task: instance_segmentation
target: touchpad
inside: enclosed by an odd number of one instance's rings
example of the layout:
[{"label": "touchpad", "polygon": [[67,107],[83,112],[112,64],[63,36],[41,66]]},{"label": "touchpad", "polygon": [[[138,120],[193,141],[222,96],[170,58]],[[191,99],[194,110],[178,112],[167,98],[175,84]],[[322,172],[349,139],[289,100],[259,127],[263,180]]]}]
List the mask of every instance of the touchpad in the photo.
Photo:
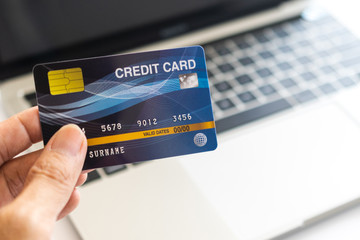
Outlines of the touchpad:
[{"label": "touchpad", "polygon": [[359,159],[360,129],[341,109],[334,105],[326,105],[320,107],[308,108],[290,113],[252,125],[236,131],[230,140],[225,141],[220,137],[218,149],[214,152],[195,155],[181,159],[182,163],[208,199],[241,239],[256,238],[276,229],[281,229],[288,225],[298,224],[307,219],[360,196],[359,184],[360,180],[360,163]]}]

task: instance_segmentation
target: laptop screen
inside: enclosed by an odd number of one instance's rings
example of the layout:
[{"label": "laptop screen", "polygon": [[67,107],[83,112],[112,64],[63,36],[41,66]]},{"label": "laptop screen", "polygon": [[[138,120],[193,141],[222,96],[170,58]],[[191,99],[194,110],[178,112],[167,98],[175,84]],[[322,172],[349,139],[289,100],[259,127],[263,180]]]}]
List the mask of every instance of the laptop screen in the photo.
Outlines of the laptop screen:
[{"label": "laptop screen", "polygon": [[184,0],[155,0],[151,1],[139,0],[124,1],[112,0],[105,1],[91,0],[57,0],[49,1],[43,0],[23,1],[1,0],[0,5],[0,78],[12,75],[12,72],[30,70],[33,64],[40,61],[58,60],[77,57],[86,57],[112,53],[143,44],[181,34],[211,24],[238,16],[263,7],[277,4],[279,0]]}]

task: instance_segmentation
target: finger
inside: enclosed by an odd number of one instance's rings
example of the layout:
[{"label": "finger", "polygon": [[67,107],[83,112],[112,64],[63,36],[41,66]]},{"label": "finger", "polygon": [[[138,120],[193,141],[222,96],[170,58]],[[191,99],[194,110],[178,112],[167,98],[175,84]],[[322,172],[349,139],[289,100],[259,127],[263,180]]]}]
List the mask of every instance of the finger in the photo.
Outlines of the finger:
[{"label": "finger", "polygon": [[81,172],[85,157],[87,145],[86,139],[82,131],[76,125],[67,125],[59,130],[51,139],[44,149],[40,157],[29,171],[23,192],[15,199],[16,204],[22,205],[31,210],[34,215],[38,216],[42,219],[47,219],[51,222],[56,220],[58,216],[69,200]]},{"label": "finger", "polygon": [[82,173],[89,173],[95,170],[96,169],[86,169],[88,170],[83,170]]},{"label": "finger", "polygon": [[39,142],[42,138],[38,109],[37,107],[33,107],[18,114],[0,123],[0,166],[5,162],[18,154],[29,147],[34,143]]},{"label": "finger", "polygon": [[69,214],[79,205],[80,199],[80,194],[78,190],[76,189],[74,189],[69,200],[63,209],[58,216],[57,220],[59,220],[63,218]]},{"label": "finger", "polygon": [[[57,220],[59,220],[71,213],[78,205],[80,200],[80,194],[78,190],[78,189],[75,188],[69,200],[59,215]],[[76,187],[81,186],[85,182],[87,178],[87,174],[81,174],[76,184]]]},{"label": "finger", "polygon": [[77,182],[75,186],[78,187],[82,185],[86,182],[88,174],[86,173],[82,173],[79,177]]},{"label": "finger", "polygon": [[4,205],[8,203],[14,199],[22,190],[28,173],[30,169],[41,154],[42,150],[39,150],[22,156],[7,162],[0,168],[0,178],[4,179],[6,189],[1,189],[0,185],[0,192],[2,192],[2,197],[0,205]]}]

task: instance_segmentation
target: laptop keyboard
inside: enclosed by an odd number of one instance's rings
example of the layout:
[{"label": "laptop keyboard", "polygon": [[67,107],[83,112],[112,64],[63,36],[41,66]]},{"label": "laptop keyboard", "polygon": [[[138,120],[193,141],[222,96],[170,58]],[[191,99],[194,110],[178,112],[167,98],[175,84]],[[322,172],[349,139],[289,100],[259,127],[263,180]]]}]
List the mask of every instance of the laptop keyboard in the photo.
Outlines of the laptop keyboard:
[{"label": "laptop keyboard", "polygon": [[[299,18],[204,45],[207,61],[208,72],[215,119],[218,132],[222,132],[251,122],[281,111],[330,95],[342,89],[356,85],[360,79],[360,69],[355,68],[360,64],[360,41],[334,19],[328,16],[324,16],[320,19],[311,21]],[[104,174],[109,175],[120,172],[134,166],[134,164],[109,167],[103,169]],[[89,172],[88,182],[102,178],[97,171]],[[25,95],[26,100],[32,105],[36,105],[35,93]]]},{"label": "laptop keyboard", "polygon": [[354,67],[360,64],[360,41],[331,17],[326,16],[318,20],[308,21],[301,18],[296,19],[205,45],[207,60],[215,118],[217,122],[217,131],[222,132],[300,104],[306,103],[354,85],[360,81],[360,71]]}]

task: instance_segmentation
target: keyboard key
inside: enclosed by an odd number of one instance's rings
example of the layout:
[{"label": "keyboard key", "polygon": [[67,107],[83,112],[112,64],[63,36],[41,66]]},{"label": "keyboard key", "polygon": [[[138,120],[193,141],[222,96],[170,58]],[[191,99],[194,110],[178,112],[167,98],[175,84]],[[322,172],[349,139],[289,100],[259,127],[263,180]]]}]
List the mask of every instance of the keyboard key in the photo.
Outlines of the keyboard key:
[{"label": "keyboard key", "polygon": [[144,164],[144,163],[148,163],[150,161],[141,161],[139,162],[133,162],[132,165],[134,166],[138,166]]},{"label": "keyboard key", "polygon": [[214,75],[212,71],[208,70],[207,69],[208,75],[209,79],[210,78],[214,77]]},{"label": "keyboard key", "polygon": [[352,67],[356,65],[359,65],[360,63],[360,56],[356,56],[356,57],[349,59],[347,59],[343,61],[341,61],[342,66],[347,67]]},{"label": "keyboard key", "polygon": [[287,109],[291,108],[291,104],[284,99],[281,99],[276,101],[262,105],[258,107],[242,112],[223,119],[218,120],[216,123],[216,129],[218,133],[220,133],[231,129],[235,127],[240,126],[276,113]]},{"label": "keyboard key", "polygon": [[306,90],[304,91],[294,95],[295,99],[300,103],[308,102],[308,101],[316,99],[316,97],[310,90]]},{"label": "keyboard key", "polygon": [[321,91],[325,94],[328,94],[336,92],[336,90],[331,84],[327,83],[325,84],[324,84],[319,87]]},{"label": "keyboard key", "polygon": [[317,54],[320,58],[326,58],[330,56],[330,51],[326,50],[322,51],[318,51]]},{"label": "keyboard key", "polygon": [[238,38],[234,39],[235,44],[241,49],[246,49],[250,47],[251,45],[242,38]]},{"label": "keyboard key", "polygon": [[288,53],[293,51],[294,50],[290,47],[286,45],[279,47],[279,50],[284,53]]},{"label": "keyboard key", "polygon": [[85,183],[83,184],[86,184],[93,181],[101,178],[99,174],[96,170],[93,171],[88,173],[87,179]]},{"label": "keyboard key", "polygon": [[352,61],[352,59],[355,59],[356,62],[356,59],[360,59],[357,57],[360,56],[360,43],[359,43],[357,48],[349,50],[345,50],[341,52],[340,52],[342,56],[342,60],[345,61]]},{"label": "keyboard key", "polygon": [[316,76],[311,72],[305,72],[301,74],[301,76],[304,80],[309,81],[316,79]]},{"label": "keyboard key", "polygon": [[256,71],[260,77],[264,78],[272,75],[273,73],[267,68],[261,68],[263,69],[259,69]]},{"label": "keyboard key", "polygon": [[253,81],[251,77],[245,74],[246,75],[241,75],[237,77],[236,78],[237,81],[242,85],[249,83]]},{"label": "keyboard key", "polygon": [[306,30],[306,28],[303,23],[304,23],[304,22],[300,20],[297,20],[292,23],[293,28],[297,31],[302,31]]},{"label": "keyboard key", "polygon": [[223,92],[228,90],[232,88],[231,87],[229,83],[225,81],[223,82],[221,82],[214,85],[215,87],[219,92]]},{"label": "keyboard key", "polygon": [[295,81],[292,79],[288,78],[286,79],[280,81],[280,82],[285,88],[289,88],[293,87],[297,85]]},{"label": "keyboard key", "polygon": [[358,37],[357,37],[347,29],[346,29],[341,26],[340,25],[341,29],[340,31],[333,32],[329,34],[333,34],[335,35],[333,36],[340,37],[339,42],[356,42],[356,40],[359,44],[358,40],[359,41]]},{"label": "keyboard key", "polygon": [[266,85],[259,88],[259,90],[266,96],[272,95],[272,94],[276,93],[276,92],[275,88],[270,85]]},{"label": "keyboard key", "polygon": [[[208,54],[204,57],[206,58],[206,62],[207,62],[212,60],[212,56],[211,58]],[[205,51],[206,53],[206,50]]]},{"label": "keyboard key", "polygon": [[277,36],[281,38],[285,38],[286,37],[290,35],[285,31],[285,30],[280,27],[275,27],[273,30]]},{"label": "keyboard key", "polygon": [[234,69],[233,66],[227,63],[223,64],[218,66],[221,71],[224,72],[228,72],[233,70]]},{"label": "keyboard key", "polygon": [[33,93],[26,94],[24,97],[30,104],[32,106],[36,106],[37,104],[36,96],[35,92],[31,92]]},{"label": "keyboard key", "polygon": [[285,62],[282,62],[277,65],[279,69],[283,70],[283,71],[291,69],[292,67],[289,63]]},{"label": "keyboard key", "polygon": [[341,86],[348,87],[355,85],[355,82],[351,79],[349,77],[345,77],[340,79],[339,78],[339,82],[343,85]]},{"label": "keyboard key", "polygon": [[266,35],[262,32],[257,32],[253,35],[257,40],[258,42],[263,43],[268,42],[269,40],[269,38],[265,36]]},{"label": "keyboard key", "polygon": [[106,174],[108,175],[124,170],[127,168],[126,165],[117,165],[113,166],[105,167],[103,168]]},{"label": "keyboard key", "polygon": [[221,56],[223,56],[231,53],[229,49],[227,48],[222,44],[221,45],[217,45],[214,47],[217,53]]},{"label": "keyboard key", "polygon": [[242,65],[246,66],[254,63],[254,61],[249,57],[246,57],[239,59],[239,61]]},{"label": "keyboard key", "polygon": [[309,41],[305,40],[302,40],[298,42],[299,45],[303,47],[305,47],[311,45]]},{"label": "keyboard key", "polygon": [[343,26],[339,24],[341,23],[335,21],[333,17],[329,15],[326,15],[318,19],[316,19],[316,22],[317,26],[330,26],[328,27],[332,26],[332,28],[342,27]]},{"label": "keyboard key", "polygon": [[[356,49],[358,48],[360,44],[359,40],[355,40],[355,41],[349,43],[343,44],[343,43],[340,45],[336,46],[336,48],[338,51],[339,52],[343,55],[351,50]],[[345,41],[348,42],[348,40]]]},{"label": "keyboard key", "polygon": [[333,67],[326,65],[327,66],[322,66],[320,69],[326,74],[331,74],[335,72],[335,69]]},{"label": "keyboard key", "polygon": [[216,103],[222,111],[223,110],[227,110],[234,107],[235,106],[231,100],[226,98],[224,99],[216,102]]},{"label": "keyboard key", "polygon": [[258,54],[264,59],[268,59],[274,57],[274,56],[271,52],[267,51],[263,51]]},{"label": "keyboard key", "polygon": [[297,60],[302,64],[307,64],[312,62],[312,61],[309,57],[303,56],[301,58],[300,56]]},{"label": "keyboard key", "polygon": [[238,96],[242,102],[247,103],[251,101],[256,100],[256,98],[251,92],[247,91],[248,92],[244,92],[238,95]]}]

